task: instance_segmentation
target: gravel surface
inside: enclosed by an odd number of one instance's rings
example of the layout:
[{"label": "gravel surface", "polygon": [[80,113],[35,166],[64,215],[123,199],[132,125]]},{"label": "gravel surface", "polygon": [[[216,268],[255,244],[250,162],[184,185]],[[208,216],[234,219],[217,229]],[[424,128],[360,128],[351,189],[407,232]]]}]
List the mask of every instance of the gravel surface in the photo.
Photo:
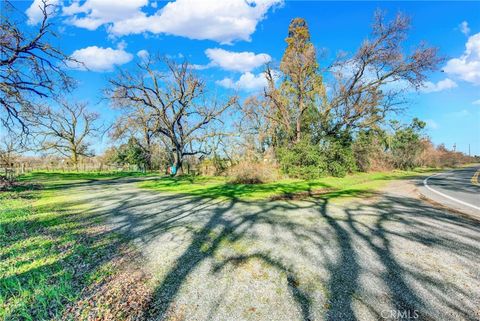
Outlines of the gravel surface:
[{"label": "gravel surface", "polygon": [[106,216],[117,230],[130,236],[139,247],[146,259],[145,268],[158,279],[150,315],[153,320],[192,320],[213,321],[266,320],[284,321],[304,320],[480,320],[480,222],[432,206],[418,199],[413,186],[403,182],[395,182],[380,195],[368,199],[343,201],[327,200],[251,202],[196,199],[138,189],[133,181],[117,180],[74,187],[72,191],[83,197],[81,201],[94,202],[98,216]]}]

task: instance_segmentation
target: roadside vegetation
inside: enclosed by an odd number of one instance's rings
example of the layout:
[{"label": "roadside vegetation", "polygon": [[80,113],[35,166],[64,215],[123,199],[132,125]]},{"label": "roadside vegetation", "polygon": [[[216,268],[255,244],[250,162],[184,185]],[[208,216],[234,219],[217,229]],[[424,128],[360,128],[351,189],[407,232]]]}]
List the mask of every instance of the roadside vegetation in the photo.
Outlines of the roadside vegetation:
[{"label": "roadside vegetation", "polygon": [[321,196],[325,198],[336,198],[346,196],[359,196],[370,195],[390,181],[397,179],[406,179],[420,176],[431,172],[436,169],[419,169],[408,171],[394,171],[351,174],[341,178],[329,177],[309,180],[293,179],[281,179],[273,182],[258,184],[246,184],[232,183],[231,178],[225,177],[192,176],[168,177],[150,180],[140,183],[139,186],[165,193],[174,193],[190,195],[200,197],[251,200],[286,199],[304,198],[311,196]]},{"label": "roadside vegetation", "polygon": [[[75,199],[67,190],[58,189],[59,184],[73,184],[100,177],[107,179],[107,175],[96,175],[80,173],[63,175],[36,173],[23,178],[24,183],[0,193],[0,320],[72,320],[87,319],[88,315],[114,320],[118,313],[126,313],[125,309],[117,306],[122,302],[114,293],[127,290],[127,294],[138,300],[144,293],[132,293],[128,294],[129,282],[134,282],[141,286],[144,281],[142,276],[133,274],[119,282],[117,276],[124,271],[135,251],[118,235],[105,227],[101,217],[93,215],[88,205]],[[98,296],[99,289],[103,289],[103,299]],[[129,311],[133,316],[137,311]]]}]

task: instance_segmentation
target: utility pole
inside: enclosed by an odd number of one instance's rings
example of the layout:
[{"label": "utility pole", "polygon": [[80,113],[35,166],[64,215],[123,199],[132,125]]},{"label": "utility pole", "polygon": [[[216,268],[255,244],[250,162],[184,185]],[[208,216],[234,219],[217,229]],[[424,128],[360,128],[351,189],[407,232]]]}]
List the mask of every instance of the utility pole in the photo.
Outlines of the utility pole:
[{"label": "utility pole", "polygon": [[456,143],[454,143],[453,146],[453,152],[456,152]]},{"label": "utility pole", "polygon": [[470,148],[470,144],[468,144],[468,153],[469,157],[471,157]]}]

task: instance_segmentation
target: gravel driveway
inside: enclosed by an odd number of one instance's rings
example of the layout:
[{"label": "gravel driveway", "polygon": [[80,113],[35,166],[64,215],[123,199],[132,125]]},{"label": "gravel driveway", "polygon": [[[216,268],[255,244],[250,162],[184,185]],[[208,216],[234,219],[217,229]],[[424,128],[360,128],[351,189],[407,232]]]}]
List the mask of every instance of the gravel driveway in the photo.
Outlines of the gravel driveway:
[{"label": "gravel driveway", "polygon": [[320,198],[307,201],[242,202],[237,200],[225,201],[166,195],[136,188],[135,182],[119,181],[76,187],[76,192],[95,205],[98,215],[106,215],[117,230],[129,235],[140,248],[146,259],[145,268],[155,276],[158,284],[152,304],[156,309],[150,314],[153,320],[197,320],[208,321],[273,320],[277,321],[316,320],[480,320],[480,225],[477,221],[435,208],[417,198],[413,186],[404,182],[397,182],[381,194],[368,199],[341,201]]}]

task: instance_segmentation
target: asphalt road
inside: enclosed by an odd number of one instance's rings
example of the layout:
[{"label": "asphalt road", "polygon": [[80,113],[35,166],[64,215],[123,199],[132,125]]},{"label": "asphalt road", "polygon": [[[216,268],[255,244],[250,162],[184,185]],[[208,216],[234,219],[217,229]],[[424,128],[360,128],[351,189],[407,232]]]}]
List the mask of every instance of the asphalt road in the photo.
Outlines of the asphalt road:
[{"label": "asphalt road", "polygon": [[449,171],[434,175],[427,178],[423,181],[420,191],[425,196],[437,202],[449,207],[471,214],[480,215],[480,165]]}]

